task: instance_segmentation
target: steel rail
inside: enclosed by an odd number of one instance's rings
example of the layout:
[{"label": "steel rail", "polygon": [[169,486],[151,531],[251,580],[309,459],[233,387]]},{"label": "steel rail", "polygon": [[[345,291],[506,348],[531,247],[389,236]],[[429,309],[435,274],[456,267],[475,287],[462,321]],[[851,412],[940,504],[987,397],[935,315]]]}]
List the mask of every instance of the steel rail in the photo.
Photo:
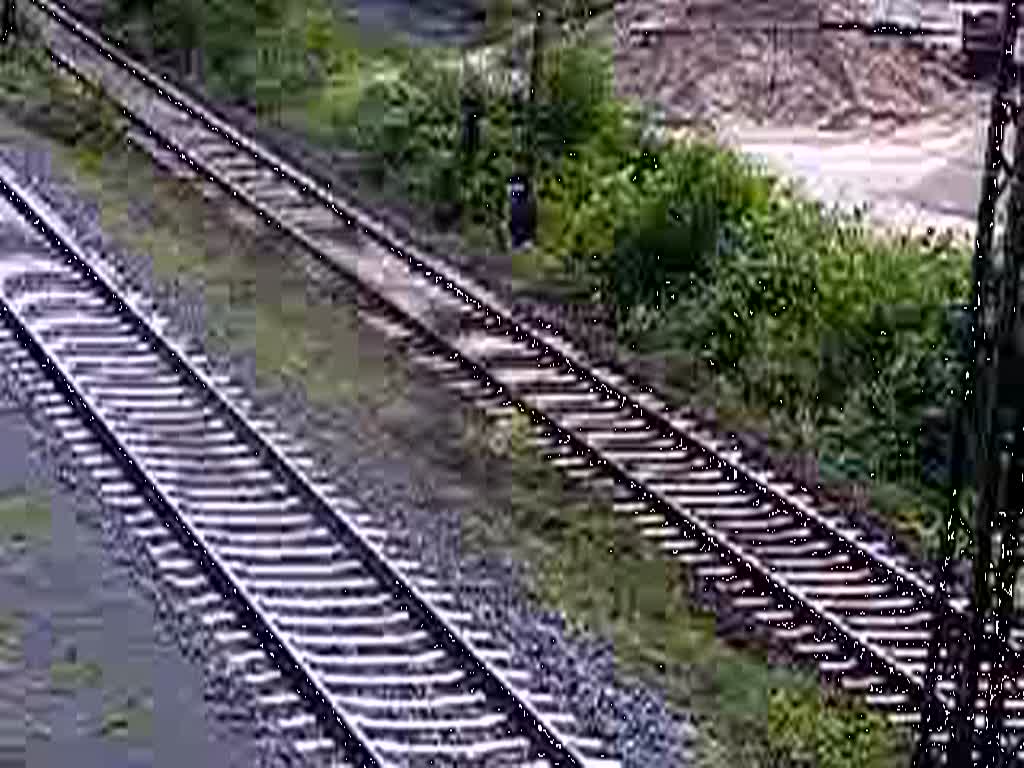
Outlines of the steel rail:
[{"label": "steel rail", "polygon": [[[223,562],[209,547],[202,536],[180,513],[160,482],[146,473],[134,451],[118,439],[91,397],[74,386],[69,373],[48,352],[39,337],[7,302],[0,298],[0,316],[5,324],[57,387],[67,396],[75,411],[91,425],[101,443],[113,455],[118,456],[123,467],[167,527],[172,529],[181,543],[187,545],[224,596],[229,597],[234,593],[234,604],[241,608],[247,625],[261,641],[275,650],[269,654],[293,670],[291,676],[305,691],[305,698],[315,706],[320,716],[328,722],[333,719],[344,734],[344,744],[363,765],[375,767],[385,765],[368,744],[359,727],[334,709],[328,717],[323,705],[330,702],[330,694],[317,685],[311,672],[288,642],[268,630],[269,623],[250,593],[231,579]],[[46,215],[33,205],[10,183],[10,169],[0,163],[0,190],[17,210],[52,244],[68,254],[68,261],[78,260]],[[86,266],[83,271],[105,288],[105,280]]]}]

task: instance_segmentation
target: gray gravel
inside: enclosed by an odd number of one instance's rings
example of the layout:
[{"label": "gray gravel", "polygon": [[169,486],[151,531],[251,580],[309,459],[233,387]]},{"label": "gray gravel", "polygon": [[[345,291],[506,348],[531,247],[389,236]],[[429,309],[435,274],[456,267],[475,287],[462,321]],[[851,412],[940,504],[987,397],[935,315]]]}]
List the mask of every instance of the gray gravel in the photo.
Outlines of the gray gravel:
[{"label": "gray gravel", "polygon": [[[546,689],[561,697],[569,711],[615,742],[626,766],[663,766],[688,764],[688,756],[673,753],[681,734],[692,735],[692,725],[686,713],[670,712],[657,692],[642,686],[626,686],[615,680],[613,656],[609,645],[568,633],[558,618],[536,611],[524,597],[522,576],[512,564],[459,558],[459,498],[473,498],[473,490],[461,487],[457,473],[428,463],[408,445],[398,445],[381,435],[365,412],[336,408],[331,412],[310,407],[299,387],[286,385],[272,390],[257,388],[251,359],[243,354],[222,357],[206,349],[217,365],[245,384],[256,401],[280,414],[282,423],[292,425],[315,448],[324,468],[342,487],[365,502],[393,532],[401,533],[410,555],[427,564],[459,595],[465,606],[507,641],[516,654],[536,670]],[[154,284],[147,256],[126,253],[104,239],[98,229],[95,209],[76,195],[47,161],[44,148],[0,147],[0,158],[31,178],[51,205],[69,219],[82,234],[99,244],[119,263],[132,265],[130,272],[179,330],[185,328],[196,334],[205,316],[200,293],[193,285]],[[494,583],[485,589],[478,586],[482,576]],[[453,407],[449,397],[440,413],[448,413]],[[423,396],[430,396],[430,388],[422,386]],[[444,400],[434,387],[433,397]],[[216,329],[210,329],[210,338],[216,338]]]}]

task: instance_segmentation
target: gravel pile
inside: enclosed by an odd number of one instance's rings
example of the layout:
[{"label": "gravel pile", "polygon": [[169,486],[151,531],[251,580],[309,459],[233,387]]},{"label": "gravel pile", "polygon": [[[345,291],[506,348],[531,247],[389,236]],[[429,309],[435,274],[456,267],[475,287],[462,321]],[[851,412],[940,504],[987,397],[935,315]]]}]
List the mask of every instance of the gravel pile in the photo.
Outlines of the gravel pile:
[{"label": "gravel pile", "polygon": [[[903,40],[843,32],[780,33],[755,29],[761,25],[813,22],[818,19],[864,18],[868,15],[851,4],[814,0],[760,0],[754,3],[738,3],[727,0],[643,0],[616,5],[616,85],[621,94],[649,105],[670,125],[716,126],[731,122],[777,125],[809,125],[835,130],[870,124],[898,125],[934,114],[960,110],[969,84],[950,67],[949,57],[911,46]],[[630,30],[640,27],[668,29],[662,34],[630,34]],[[713,21],[719,29],[706,29]],[[736,29],[741,24],[756,28]]]},{"label": "gravel pile", "polygon": [[[679,754],[679,744],[692,744],[693,725],[688,715],[668,709],[659,693],[643,686],[624,687],[615,680],[612,649],[580,634],[566,631],[558,619],[533,608],[526,599],[522,573],[514,564],[460,557],[460,522],[457,499],[474,497],[474,490],[461,486],[458,474],[425,461],[412,444],[398,445],[376,430],[369,415],[354,409],[312,407],[299,387],[286,384],[271,390],[257,386],[252,358],[245,354],[219,355],[209,346],[196,342],[191,348],[209,355],[218,371],[230,374],[247,388],[259,408],[269,409],[311,446],[323,473],[364,504],[392,533],[407,557],[416,559],[457,596],[460,605],[506,641],[515,658],[536,670],[541,688],[556,695],[566,710],[615,744],[625,766],[687,765],[691,751]],[[96,208],[76,195],[37,149],[27,152],[0,147],[0,158],[33,180],[37,191],[91,243],[101,246],[115,264],[127,265],[133,282],[171,322],[170,332],[197,331],[205,315],[201,293],[194,284],[154,282],[149,257],[125,252],[100,234]],[[426,382],[412,383],[419,397],[448,398]],[[432,411],[446,415],[452,408],[450,400]]]}]

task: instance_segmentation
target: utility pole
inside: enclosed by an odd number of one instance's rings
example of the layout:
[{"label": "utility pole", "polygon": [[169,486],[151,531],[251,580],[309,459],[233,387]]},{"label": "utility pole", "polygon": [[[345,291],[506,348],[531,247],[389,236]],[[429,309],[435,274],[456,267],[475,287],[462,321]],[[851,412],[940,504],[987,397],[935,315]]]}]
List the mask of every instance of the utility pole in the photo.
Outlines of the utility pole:
[{"label": "utility pole", "polygon": [[[542,6],[543,0],[535,0],[536,15],[534,23],[529,80],[529,114],[527,130],[526,153],[526,163],[528,182],[528,188],[531,188],[537,166],[537,125],[539,121],[538,100],[538,91],[541,86],[543,55],[543,50],[545,39],[545,25],[544,12]],[[530,194],[531,200],[534,195]]]},{"label": "utility pole", "polygon": [[6,44],[15,31],[15,0],[4,0],[4,5],[2,19],[0,22],[0,37],[0,42]]},{"label": "utility pole", "polygon": [[[478,77],[470,62],[468,54],[465,50],[463,54],[461,81],[461,130],[459,160],[457,170],[456,183],[465,183],[471,176],[480,147],[480,126],[483,116],[484,102],[482,90]],[[463,198],[458,190],[452,189],[452,213],[457,220],[463,213]]]},{"label": "utility pole", "polygon": [[[1020,276],[1024,263],[1024,188],[1019,168],[1024,171],[1024,119],[1018,69],[1013,56],[1019,23],[1017,0],[1006,0],[1002,20],[997,78],[990,114],[986,160],[973,261],[974,294],[971,374],[958,422],[962,430],[954,437],[951,498],[947,515],[939,583],[936,587],[931,652],[924,683],[920,735],[913,765],[923,768],[936,757],[930,737],[943,731],[951,736],[946,765],[992,768],[1005,765],[1018,746],[1007,742],[1003,727],[1003,697],[1020,670],[1006,670],[1004,653],[1013,606],[1013,593],[1020,565],[1020,527],[1024,514],[1024,408],[1021,369]],[[971,604],[966,621],[943,616],[948,571],[966,488],[973,485],[975,493],[970,536],[973,561]],[[973,477],[966,476],[962,467],[967,448],[973,448]],[[1012,144],[1013,162],[1007,160],[1006,149]]]},{"label": "utility pole", "polygon": [[542,6],[544,0],[534,0],[534,22],[528,85],[529,89],[518,174],[509,179],[510,205],[510,231],[513,248],[533,240],[536,227],[537,210],[535,189],[537,166],[537,125],[539,117],[538,100],[538,90],[541,85],[545,25],[544,12]]}]

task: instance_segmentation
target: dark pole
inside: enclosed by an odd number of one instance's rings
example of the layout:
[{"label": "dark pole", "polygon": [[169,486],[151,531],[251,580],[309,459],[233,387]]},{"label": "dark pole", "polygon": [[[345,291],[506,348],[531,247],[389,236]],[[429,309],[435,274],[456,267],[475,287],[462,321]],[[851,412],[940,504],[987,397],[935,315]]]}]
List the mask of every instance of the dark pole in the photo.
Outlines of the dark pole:
[{"label": "dark pole", "polygon": [[[958,485],[974,485],[977,492],[972,518],[973,586],[968,620],[943,626],[937,606],[935,631],[943,640],[933,639],[922,708],[920,739],[915,757],[920,765],[930,736],[949,722],[938,694],[939,651],[945,647],[960,677],[953,715],[948,764],[989,768],[1000,764],[1002,658],[999,649],[1006,636],[1006,623],[1017,567],[1017,530],[1021,517],[1021,481],[1007,472],[1021,468],[1013,427],[1021,428],[1020,389],[1013,377],[1022,357],[1014,333],[1017,326],[1018,274],[1024,259],[1024,195],[1017,168],[1024,168],[1024,142],[1019,102],[1018,72],[1012,57],[1018,27],[1017,0],[1005,0],[996,88],[992,99],[981,201],[979,205],[973,264],[974,291],[971,376],[965,393],[963,417],[974,460],[972,478],[962,477],[954,466],[954,495],[947,513],[944,559],[951,551]],[[1001,240],[995,241],[995,224],[1004,200],[1007,206],[1007,226]],[[1012,166],[1005,156],[1006,129],[1013,123],[1016,128]],[[939,583],[935,598],[943,600],[944,584]],[[947,563],[941,563],[940,579],[945,576]],[[956,668],[957,660],[964,659],[962,672]],[[980,762],[974,762],[973,751],[978,750]]]},{"label": "dark pole", "polygon": [[535,0],[536,15],[534,24],[529,81],[530,94],[529,99],[529,119],[527,133],[527,162],[526,167],[528,179],[528,188],[531,186],[529,182],[533,180],[536,169],[538,106],[538,90],[541,84],[541,74],[544,38],[544,21],[542,5],[543,0]]},{"label": "dark pole", "polygon": [[5,44],[15,31],[15,0],[4,0],[4,5],[2,23],[2,42]]},{"label": "dark pole", "polygon": [[[1008,168],[1003,150],[1007,125],[1006,102],[1015,74],[1010,56],[1017,32],[1017,0],[1007,0],[1003,22],[1002,54],[999,64],[997,91],[993,100],[984,197],[979,212],[979,228],[974,261],[975,300],[975,324],[974,335],[975,369],[972,432],[977,444],[977,506],[975,512],[975,542],[973,578],[972,651],[961,705],[965,710],[955,736],[954,764],[970,764],[972,749],[978,736],[974,724],[974,714],[982,717],[984,735],[1002,724],[991,722],[991,711],[978,712],[976,702],[992,700],[991,686],[983,695],[981,689],[981,663],[995,663],[997,653],[987,624],[992,620],[992,597],[996,567],[993,557],[993,528],[999,508],[999,491],[1002,484],[1000,436],[997,432],[997,410],[1000,405],[1000,366],[1007,333],[1014,314],[1015,296],[1011,297],[1006,287],[1013,282],[1016,258],[1014,236],[1019,228],[1013,220],[1014,208],[1019,205],[1020,191],[1016,168]],[[1002,273],[996,275],[992,245],[997,201],[1005,191],[1010,188],[1010,217],[1004,239]],[[1015,135],[1015,160],[1019,160],[1024,143]],[[990,752],[982,758],[988,766],[995,757]],[[1005,181],[1001,185],[997,182],[1005,173]]]},{"label": "dark pole", "polygon": [[945,728],[949,722],[944,705],[935,694],[941,668],[939,657],[943,637],[950,630],[942,624],[941,606],[947,599],[947,585],[955,552],[957,525],[961,516],[962,501],[959,496],[964,486],[963,472],[964,466],[965,435],[963,422],[965,408],[961,405],[956,408],[953,418],[952,442],[949,460],[949,472],[950,494],[942,541],[940,545],[938,583],[936,587],[933,626],[929,646],[929,662],[926,672],[920,714],[919,736],[912,764],[913,768],[923,768],[927,765],[930,736],[935,732]]},{"label": "dark pole", "polygon": [[[1009,190],[1007,228],[1004,247],[1004,264],[997,343],[1002,351],[997,405],[1001,417],[998,421],[999,435],[993,437],[999,449],[999,549],[993,587],[994,600],[993,615],[996,648],[990,658],[992,665],[992,698],[991,713],[983,749],[994,756],[998,754],[1003,717],[1004,687],[1004,656],[997,651],[1008,639],[1016,577],[1020,566],[1019,545],[1020,524],[1024,515],[1024,488],[1021,435],[1024,424],[1024,409],[1022,405],[1022,363],[1024,359],[1019,308],[1022,304],[1020,297],[1021,271],[1024,267],[1024,180],[1020,177],[1024,164],[1024,139],[1021,135],[1022,123],[1018,115],[1014,140],[1014,155],[1008,178]],[[1011,46],[1016,47],[1016,32],[1020,23],[1017,4],[1013,2],[1006,24],[1013,33],[1010,39]],[[1014,79],[1019,78],[1020,72],[1014,67],[1010,70]]]},{"label": "dark pole", "polygon": [[[480,144],[480,126],[483,110],[483,96],[482,89],[469,62],[468,57],[464,55],[464,61],[462,87],[462,96],[461,176],[456,183],[463,186],[471,177]],[[463,198],[458,190],[452,189],[452,193],[456,198],[453,202],[455,216],[460,217],[463,212]]]},{"label": "dark pole", "polygon": [[535,188],[537,161],[538,91],[540,87],[544,38],[544,18],[541,0],[534,0],[535,14],[528,85],[529,89],[519,164],[519,172],[510,182],[510,231],[513,247],[518,247],[534,238],[537,214]]}]

